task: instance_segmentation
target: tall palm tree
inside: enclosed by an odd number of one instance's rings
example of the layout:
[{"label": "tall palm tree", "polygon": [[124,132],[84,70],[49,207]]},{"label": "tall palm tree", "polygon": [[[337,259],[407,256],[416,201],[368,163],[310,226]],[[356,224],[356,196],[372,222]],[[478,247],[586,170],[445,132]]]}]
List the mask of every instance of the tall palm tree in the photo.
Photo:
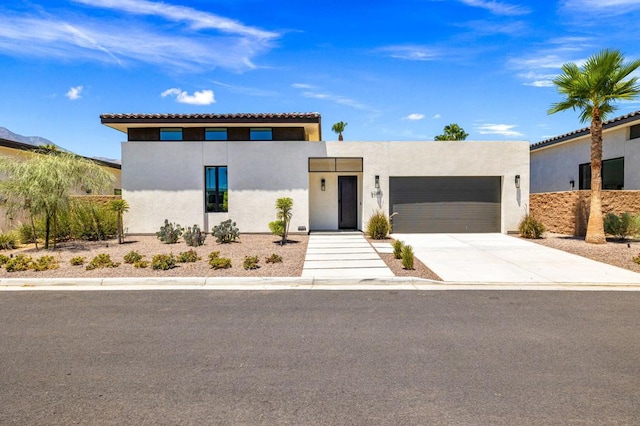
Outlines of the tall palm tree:
[{"label": "tall palm tree", "polygon": [[434,136],[434,140],[439,141],[462,141],[466,139],[469,135],[458,124],[452,123],[444,127],[444,133],[441,135]]},{"label": "tall palm tree", "polygon": [[348,123],[343,122],[339,121],[332,126],[332,131],[338,134],[338,139],[339,141],[343,141],[343,137],[342,133],[345,129]]},{"label": "tall palm tree", "polygon": [[590,120],[591,148],[591,189],[590,210],[585,241],[589,243],[599,244],[606,243],[604,230],[601,199],[602,179],[601,173],[602,167],[602,124],[608,115],[617,108],[612,104],[617,101],[635,99],[640,93],[640,87],[637,83],[637,77],[629,77],[640,65],[640,60],[624,63],[624,56],[619,50],[605,49],[587,59],[585,63],[580,67],[574,63],[567,63],[562,66],[563,74],[556,77],[553,81],[559,93],[563,95],[566,99],[552,105],[547,113],[551,114],[569,109],[580,110],[580,121],[585,122]]}]

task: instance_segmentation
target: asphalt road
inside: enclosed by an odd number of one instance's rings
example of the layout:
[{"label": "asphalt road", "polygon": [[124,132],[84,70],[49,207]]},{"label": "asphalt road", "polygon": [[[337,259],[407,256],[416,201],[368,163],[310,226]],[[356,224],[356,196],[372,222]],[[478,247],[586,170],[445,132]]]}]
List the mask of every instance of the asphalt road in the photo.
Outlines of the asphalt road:
[{"label": "asphalt road", "polygon": [[452,424],[640,424],[640,293],[441,291],[288,291],[266,292],[172,291],[113,292],[0,292],[0,425],[98,424],[103,425],[209,424],[382,425]]}]

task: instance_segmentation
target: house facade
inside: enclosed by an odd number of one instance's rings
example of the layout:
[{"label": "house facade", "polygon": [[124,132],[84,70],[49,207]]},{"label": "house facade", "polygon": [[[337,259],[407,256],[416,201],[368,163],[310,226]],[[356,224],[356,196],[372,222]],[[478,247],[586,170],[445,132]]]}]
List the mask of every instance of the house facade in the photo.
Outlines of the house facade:
[{"label": "house facade", "polygon": [[275,202],[280,197],[293,198],[292,232],[331,230],[364,229],[368,218],[379,209],[393,217],[393,232],[514,232],[526,210],[529,194],[529,145],[527,141],[504,142],[345,142],[321,140],[321,116],[316,113],[286,113],[282,114],[102,114],[102,123],[126,134],[126,141],[122,143],[122,173],[123,197],[131,207],[125,218],[129,234],[154,234],[166,219],[187,226],[196,224],[207,231],[224,220],[232,218],[243,233],[269,233],[268,223],[276,219]]},{"label": "house facade", "polygon": [[[542,141],[531,145],[531,192],[536,193],[591,189],[590,150],[591,138],[589,128],[583,128],[573,132]],[[603,123],[603,147],[602,190],[640,190],[640,110],[632,113],[614,118]]]}]

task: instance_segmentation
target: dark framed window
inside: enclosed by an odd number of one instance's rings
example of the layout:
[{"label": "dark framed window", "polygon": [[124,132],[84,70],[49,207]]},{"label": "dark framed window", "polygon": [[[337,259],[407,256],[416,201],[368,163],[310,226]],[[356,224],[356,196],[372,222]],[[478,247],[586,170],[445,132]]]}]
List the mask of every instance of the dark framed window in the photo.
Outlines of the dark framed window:
[{"label": "dark framed window", "polygon": [[640,125],[632,125],[634,126],[630,126],[630,132],[629,139],[635,139],[640,138]]},{"label": "dark framed window", "polygon": [[270,128],[251,128],[250,131],[250,140],[271,140],[273,139],[272,134],[272,129]]},{"label": "dark framed window", "polygon": [[224,141],[228,140],[227,129],[225,128],[206,128],[205,131],[205,140],[211,140],[216,141],[216,140],[220,141]]},{"label": "dark framed window", "polygon": [[207,166],[205,169],[205,212],[228,212],[228,189],[227,166]]},{"label": "dark framed window", "polygon": [[[620,190],[624,189],[624,157],[602,160],[602,189],[609,190]],[[590,163],[584,163],[579,165],[579,190],[587,190],[591,189],[591,168]]]},{"label": "dark framed window", "polygon": [[183,140],[183,128],[160,128],[160,141],[179,141]]},{"label": "dark framed window", "polygon": [[310,157],[308,163],[308,168],[309,172],[363,172],[363,159],[360,157]]}]

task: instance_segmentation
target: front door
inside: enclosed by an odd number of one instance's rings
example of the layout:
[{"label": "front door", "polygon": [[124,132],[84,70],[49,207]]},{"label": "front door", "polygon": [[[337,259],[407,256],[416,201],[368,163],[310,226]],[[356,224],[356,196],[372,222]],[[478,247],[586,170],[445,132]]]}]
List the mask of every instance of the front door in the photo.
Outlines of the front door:
[{"label": "front door", "polygon": [[338,189],[339,229],[357,229],[357,176],[338,176]]}]

